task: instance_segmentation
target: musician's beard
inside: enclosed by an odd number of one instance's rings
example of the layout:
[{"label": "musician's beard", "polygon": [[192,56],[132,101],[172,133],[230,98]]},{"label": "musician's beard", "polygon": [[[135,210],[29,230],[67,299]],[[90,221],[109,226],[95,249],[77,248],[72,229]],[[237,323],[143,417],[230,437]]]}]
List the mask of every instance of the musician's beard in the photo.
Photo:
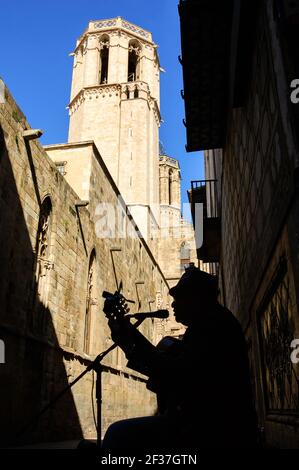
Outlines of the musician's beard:
[{"label": "musician's beard", "polygon": [[177,323],[183,324],[184,326],[188,327],[195,323],[197,324],[200,319],[201,319],[202,315],[199,315],[204,312],[205,310],[202,312],[202,308],[197,305],[197,306],[190,302],[188,304],[187,302],[185,307],[181,309],[180,307],[173,307],[174,316]]}]

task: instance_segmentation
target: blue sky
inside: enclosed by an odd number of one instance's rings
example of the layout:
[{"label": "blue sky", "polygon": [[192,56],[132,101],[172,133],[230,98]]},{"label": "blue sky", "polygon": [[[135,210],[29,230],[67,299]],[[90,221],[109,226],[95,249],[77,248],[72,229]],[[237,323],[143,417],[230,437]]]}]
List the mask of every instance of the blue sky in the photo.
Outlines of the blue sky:
[{"label": "blue sky", "polygon": [[41,1],[37,0],[13,0],[9,2],[2,2],[0,38],[1,42],[1,63],[0,74],[27,118],[31,126],[44,129],[44,134],[41,140],[43,144],[67,142],[68,116],[66,108],[69,101],[72,67],[72,58],[67,55],[73,51],[76,39],[81,35],[90,20],[120,16],[152,32],[154,41],[159,46],[158,50],[161,65],[167,72],[161,74],[161,112],[163,120],[160,129],[160,138],[168,154],[179,160],[182,174],[182,203],[187,201],[186,191],[192,179],[203,179],[203,158],[200,152],[185,153],[186,137],[185,128],[182,122],[184,116],[184,105],[179,91],[183,88],[182,79],[182,69],[177,57],[181,53],[180,46],[179,16],[177,8],[178,0],[84,0],[50,0]]}]

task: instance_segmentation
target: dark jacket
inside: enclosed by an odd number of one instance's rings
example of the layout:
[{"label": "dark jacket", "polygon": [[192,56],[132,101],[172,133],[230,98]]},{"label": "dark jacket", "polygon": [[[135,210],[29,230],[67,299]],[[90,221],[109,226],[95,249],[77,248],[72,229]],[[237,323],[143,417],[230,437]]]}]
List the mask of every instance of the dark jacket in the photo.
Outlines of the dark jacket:
[{"label": "dark jacket", "polygon": [[167,349],[163,351],[153,345],[138,332],[134,333],[134,346],[127,352],[128,366],[149,376],[148,387],[157,393],[160,403],[160,411],[178,423],[183,439],[195,439],[199,447],[254,447],[256,442],[256,415],[252,398],[246,342],[240,324],[229,310],[218,304],[213,309],[203,315],[200,312],[192,325],[188,327],[181,341],[173,344]]}]

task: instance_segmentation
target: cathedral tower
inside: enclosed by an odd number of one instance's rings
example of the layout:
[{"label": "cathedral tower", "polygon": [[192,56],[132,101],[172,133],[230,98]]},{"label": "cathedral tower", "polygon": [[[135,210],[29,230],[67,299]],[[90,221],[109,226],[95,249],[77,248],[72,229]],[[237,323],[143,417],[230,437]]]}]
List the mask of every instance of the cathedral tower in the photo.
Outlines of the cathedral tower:
[{"label": "cathedral tower", "polygon": [[[176,284],[186,265],[196,262],[193,225],[182,218],[180,194],[180,170],[178,161],[167,155],[161,144],[159,150],[160,102],[160,67],[156,44],[153,42],[151,33],[117,16],[112,19],[90,21],[87,28],[77,42],[73,54],[74,60],[69,113],[70,117],[68,143],[45,146],[46,151],[79,198],[78,205],[88,205],[88,210],[96,225],[98,238],[130,238],[130,233],[125,233],[122,213],[109,212],[110,199],[106,196],[108,186],[115,183],[122,199],[130,211],[142,235],[146,239],[151,253],[157,261],[169,286]],[[99,162],[106,175],[105,182],[99,176]]]},{"label": "cathedral tower", "polygon": [[[192,224],[183,218],[181,212],[181,177],[179,164],[178,160],[167,155],[161,143],[160,146],[159,169],[160,219],[159,256],[159,263],[170,287],[174,286],[178,281],[184,271],[185,267],[190,265],[190,263],[197,264],[196,253],[193,228]],[[175,336],[179,336],[184,331],[184,327],[177,324],[172,313],[168,319],[167,328],[168,333]]]},{"label": "cathedral tower", "polygon": [[180,185],[181,176],[179,164],[177,159],[168,156],[160,143],[159,172],[159,185],[161,217],[161,229],[168,226],[172,227],[175,226],[179,226],[181,217],[181,208]]},{"label": "cathedral tower", "polygon": [[93,140],[140,229],[145,237],[149,227],[159,225],[159,146],[158,129],[160,124],[159,95],[159,82],[160,68],[156,45],[153,41],[151,33],[118,17],[110,20],[91,21],[82,36],[78,39],[74,53],[74,60],[71,97],[69,108],[70,117],[69,134],[69,143]]}]

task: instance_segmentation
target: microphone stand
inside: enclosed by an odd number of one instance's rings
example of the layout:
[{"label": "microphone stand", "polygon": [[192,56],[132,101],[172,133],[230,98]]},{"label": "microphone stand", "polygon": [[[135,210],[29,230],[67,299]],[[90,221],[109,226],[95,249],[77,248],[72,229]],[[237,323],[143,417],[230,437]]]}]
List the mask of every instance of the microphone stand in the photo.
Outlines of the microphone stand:
[{"label": "microphone stand", "polygon": [[[115,342],[114,344],[109,347],[109,348],[98,355],[92,363],[88,366],[89,370],[93,369],[97,374],[96,383],[96,391],[97,413],[97,449],[100,450],[101,448],[101,439],[102,417],[102,377],[103,367],[101,362],[106,355],[118,346]],[[143,322],[145,318],[141,318],[133,325],[136,329]],[[86,370],[76,379],[78,380],[86,374],[88,370]]]},{"label": "microphone stand", "polygon": [[[100,450],[101,448],[101,439],[102,417],[102,375],[103,367],[101,363],[105,356],[114,349],[118,346],[115,342],[109,348],[99,354],[87,367],[80,375],[65,387],[62,391],[57,394],[55,398],[42,409],[34,418],[31,422],[24,427],[22,429],[16,436],[17,440],[20,437],[33,426],[38,419],[49,409],[69,390],[81,379],[90,371],[93,370],[97,373],[96,384],[96,391],[97,413],[97,449]],[[136,329],[143,322],[145,318],[140,318],[133,325]]]}]

